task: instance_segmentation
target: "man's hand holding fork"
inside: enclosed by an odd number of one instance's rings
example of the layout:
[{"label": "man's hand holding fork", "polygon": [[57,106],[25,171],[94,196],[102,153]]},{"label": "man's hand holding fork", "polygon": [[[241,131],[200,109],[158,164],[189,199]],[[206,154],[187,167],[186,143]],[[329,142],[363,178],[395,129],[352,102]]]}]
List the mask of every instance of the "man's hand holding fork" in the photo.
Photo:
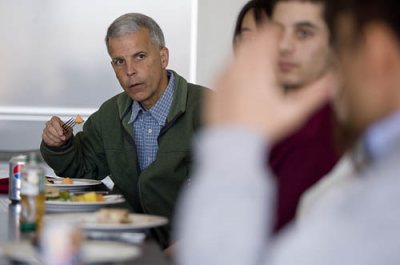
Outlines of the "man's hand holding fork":
[{"label": "man's hand holding fork", "polygon": [[68,121],[64,122],[58,117],[54,116],[46,123],[46,127],[43,129],[42,138],[45,143],[49,146],[55,147],[59,147],[63,145],[72,137],[73,133],[73,128],[78,122],[78,124],[83,122],[82,118],[78,114],[77,117],[69,119]]}]

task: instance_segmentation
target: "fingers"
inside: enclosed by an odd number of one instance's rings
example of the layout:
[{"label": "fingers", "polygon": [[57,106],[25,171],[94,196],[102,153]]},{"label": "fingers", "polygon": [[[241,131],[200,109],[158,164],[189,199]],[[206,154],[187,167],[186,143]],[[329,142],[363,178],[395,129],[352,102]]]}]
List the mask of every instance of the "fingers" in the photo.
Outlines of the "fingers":
[{"label": "fingers", "polygon": [[236,72],[242,73],[237,77],[240,77],[240,84],[248,83],[250,79],[253,86],[246,88],[253,92],[268,89],[272,93],[279,93],[282,91],[277,89],[277,80],[276,71],[279,52],[278,51],[278,47],[281,36],[281,29],[273,23],[267,23],[259,32],[256,37],[252,41],[245,44],[240,47],[234,66],[241,69]]},{"label": "fingers", "polygon": [[275,139],[275,141],[280,139],[284,136],[301,126],[310,115],[319,107],[328,102],[332,97],[338,85],[338,78],[335,73],[329,72],[318,80],[307,86],[296,90],[291,91],[285,96],[279,116],[282,122],[281,127],[276,127],[277,130],[270,132],[271,137]]},{"label": "fingers", "polygon": [[335,73],[331,71],[326,74],[319,79],[314,82],[310,85],[306,87],[299,89],[288,94],[288,101],[290,101],[290,105],[297,111],[301,111],[307,114],[311,112],[332,98],[336,92],[337,88],[339,85],[339,78]]},{"label": "fingers", "polygon": [[58,117],[53,116],[46,124],[46,126],[43,130],[42,137],[43,140],[47,145],[55,147],[62,146],[72,135],[72,130],[65,132],[64,131],[62,127],[63,121]]},{"label": "fingers", "polygon": [[280,100],[283,93],[278,85],[275,73],[278,50],[278,46],[280,35],[280,30],[271,24],[269,24],[261,30],[259,35],[238,47],[235,59],[223,70],[214,87],[217,92],[205,98],[204,113],[206,124],[211,125],[231,124],[249,126],[264,133],[265,129],[265,125],[261,120],[265,120],[266,116],[260,116],[267,112],[266,106],[268,102],[275,99]]},{"label": "fingers", "polygon": [[320,106],[325,103],[331,98],[332,92],[336,86],[335,84],[336,82],[331,74],[326,74],[322,78],[312,83],[309,87],[304,87],[296,91],[292,91],[287,95],[287,99],[291,107],[296,111],[301,111],[305,113],[311,112]]}]

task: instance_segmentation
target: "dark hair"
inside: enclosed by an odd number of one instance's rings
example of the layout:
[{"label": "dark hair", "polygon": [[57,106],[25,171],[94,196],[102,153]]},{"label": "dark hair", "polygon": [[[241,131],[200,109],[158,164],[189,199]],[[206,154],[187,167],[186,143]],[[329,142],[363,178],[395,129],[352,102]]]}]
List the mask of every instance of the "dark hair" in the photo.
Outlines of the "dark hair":
[{"label": "dark hair", "polygon": [[328,26],[332,34],[331,34],[333,42],[335,42],[335,19],[340,14],[350,14],[354,20],[355,26],[356,37],[361,37],[363,28],[369,23],[373,21],[379,21],[385,23],[396,35],[400,39],[400,0],[327,0],[325,11],[325,15]]},{"label": "dark hair", "polygon": [[261,23],[262,22],[263,14],[264,13],[268,16],[270,16],[272,12],[272,0],[251,0],[244,5],[239,13],[237,18],[233,36],[233,44],[235,44],[237,38],[241,33],[241,28],[243,21],[244,17],[249,10],[252,10],[254,13],[255,20],[257,24]]},{"label": "dark hair", "polygon": [[319,3],[325,5],[327,1],[328,0],[273,0],[272,3],[272,10],[274,9],[275,5],[279,2],[289,2],[291,1],[304,2]]}]

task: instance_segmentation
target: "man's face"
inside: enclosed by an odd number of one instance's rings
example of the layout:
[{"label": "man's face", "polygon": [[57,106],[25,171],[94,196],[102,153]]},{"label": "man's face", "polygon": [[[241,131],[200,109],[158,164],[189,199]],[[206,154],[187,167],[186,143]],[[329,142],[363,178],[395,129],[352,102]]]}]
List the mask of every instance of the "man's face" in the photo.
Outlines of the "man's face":
[{"label": "man's face", "polygon": [[136,32],[127,34],[122,36],[109,39],[109,50],[112,61],[112,65],[119,83],[129,96],[134,100],[139,102],[147,109],[151,108],[157,101],[163,93],[168,81],[166,75],[165,70],[168,64],[168,52],[167,48],[160,48],[152,42],[149,33],[147,29],[142,29]]},{"label": "man's face", "polygon": [[323,19],[323,5],[319,3],[292,1],[281,1],[276,4],[273,13],[272,20],[282,27],[283,33],[279,48],[279,54],[278,77],[283,86],[290,88],[295,88],[303,86],[313,82],[326,73],[331,65],[331,52],[329,44],[329,34],[326,24]]}]

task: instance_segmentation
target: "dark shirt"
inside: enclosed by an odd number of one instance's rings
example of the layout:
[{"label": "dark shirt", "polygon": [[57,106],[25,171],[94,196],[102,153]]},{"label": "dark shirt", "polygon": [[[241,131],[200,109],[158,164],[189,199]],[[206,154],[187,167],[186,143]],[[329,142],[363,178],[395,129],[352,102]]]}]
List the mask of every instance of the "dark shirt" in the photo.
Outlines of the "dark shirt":
[{"label": "dark shirt", "polygon": [[331,106],[327,104],[318,110],[305,124],[305,125],[293,134],[274,146],[270,153],[269,159],[269,163],[277,179],[277,211],[274,230],[277,231],[282,228],[294,218],[299,200],[304,192],[332,169],[340,157],[334,144],[334,118]]}]

